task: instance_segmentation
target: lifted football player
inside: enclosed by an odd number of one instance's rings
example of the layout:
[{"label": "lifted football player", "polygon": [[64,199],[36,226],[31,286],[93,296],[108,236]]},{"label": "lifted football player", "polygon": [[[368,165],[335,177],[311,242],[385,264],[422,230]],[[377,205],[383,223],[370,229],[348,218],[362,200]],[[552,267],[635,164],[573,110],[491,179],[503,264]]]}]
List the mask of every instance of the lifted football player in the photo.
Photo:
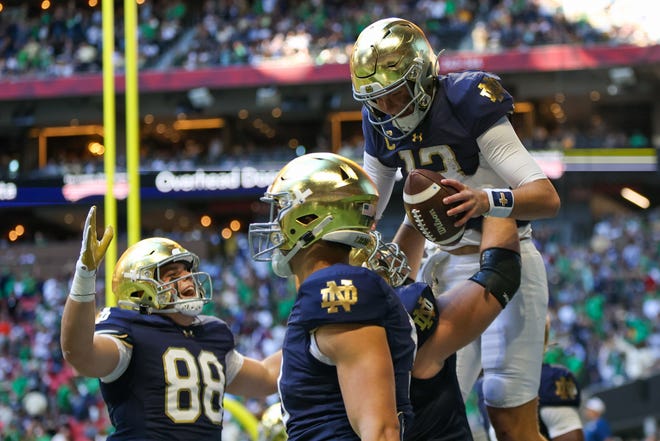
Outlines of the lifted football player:
[{"label": "lifted football player", "polygon": [[[433,256],[428,260],[430,281],[441,281],[451,287],[463,281],[479,269],[480,223],[483,215],[518,219],[522,265],[521,291],[481,336],[458,353],[457,370],[464,398],[469,393],[482,367],[485,373],[484,392],[490,415],[500,441],[537,441],[543,439],[539,432],[536,413],[543,347],[543,325],[547,308],[548,291],[544,262],[531,240],[530,220],[555,216],[561,203],[555,188],[521,143],[508,119],[513,110],[513,100],[495,75],[478,71],[439,75],[437,57],[421,29],[409,21],[397,18],[378,20],[363,30],[355,43],[350,61],[353,97],[364,104],[362,111],[365,142],[364,167],[375,182],[381,197],[376,218],[382,216],[391,195],[397,168],[405,174],[416,168],[435,170],[448,178],[442,184],[454,186],[459,192],[444,199],[446,205],[459,204],[446,213],[461,217],[455,224],[467,226],[459,244],[441,247],[447,259]],[[414,278],[420,268],[425,239],[407,220],[400,228],[395,239],[410,260]]]}]

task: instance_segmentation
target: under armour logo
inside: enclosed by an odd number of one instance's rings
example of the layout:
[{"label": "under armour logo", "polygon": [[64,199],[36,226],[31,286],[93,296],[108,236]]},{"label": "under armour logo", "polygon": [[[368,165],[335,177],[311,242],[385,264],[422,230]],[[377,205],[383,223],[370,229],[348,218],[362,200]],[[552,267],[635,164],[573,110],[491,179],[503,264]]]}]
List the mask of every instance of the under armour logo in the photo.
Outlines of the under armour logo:
[{"label": "under armour logo", "polygon": [[422,133],[414,133],[412,136],[412,141],[415,142],[422,142],[423,138],[423,137]]}]

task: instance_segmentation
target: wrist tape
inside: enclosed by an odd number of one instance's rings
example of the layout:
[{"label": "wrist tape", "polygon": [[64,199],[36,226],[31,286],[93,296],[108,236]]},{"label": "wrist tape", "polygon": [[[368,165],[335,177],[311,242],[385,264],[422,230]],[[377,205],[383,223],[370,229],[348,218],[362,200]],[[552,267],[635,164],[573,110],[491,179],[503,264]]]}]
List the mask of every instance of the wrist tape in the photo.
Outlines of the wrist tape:
[{"label": "wrist tape", "polygon": [[96,270],[88,270],[79,259],[76,264],[76,268],[72,282],[69,297],[78,302],[90,302],[95,301],[96,281]]}]

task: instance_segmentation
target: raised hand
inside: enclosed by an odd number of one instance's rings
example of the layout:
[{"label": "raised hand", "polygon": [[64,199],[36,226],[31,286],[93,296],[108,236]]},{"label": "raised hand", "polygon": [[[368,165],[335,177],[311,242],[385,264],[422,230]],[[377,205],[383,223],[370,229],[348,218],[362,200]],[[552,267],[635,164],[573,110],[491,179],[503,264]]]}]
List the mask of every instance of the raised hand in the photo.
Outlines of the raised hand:
[{"label": "raised hand", "polygon": [[84,270],[89,271],[95,271],[100,264],[114,235],[112,226],[107,226],[100,240],[97,238],[96,215],[96,206],[92,206],[88,213],[83,230],[83,236],[79,262]]}]

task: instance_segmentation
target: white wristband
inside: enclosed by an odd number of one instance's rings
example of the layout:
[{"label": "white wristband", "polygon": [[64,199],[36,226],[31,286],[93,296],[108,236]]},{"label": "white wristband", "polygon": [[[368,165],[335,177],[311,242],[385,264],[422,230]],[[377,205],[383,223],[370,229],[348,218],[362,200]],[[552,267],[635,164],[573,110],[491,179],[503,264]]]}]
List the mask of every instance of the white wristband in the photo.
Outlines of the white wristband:
[{"label": "white wristband", "polygon": [[487,216],[503,218],[509,217],[514,207],[514,197],[512,189],[492,189],[488,188],[483,190],[487,193],[490,207],[489,211],[484,214]]},{"label": "white wristband", "polygon": [[96,270],[87,270],[79,260],[76,265],[76,269],[73,278],[69,295],[72,299],[81,302],[90,302],[95,301],[96,281]]}]

